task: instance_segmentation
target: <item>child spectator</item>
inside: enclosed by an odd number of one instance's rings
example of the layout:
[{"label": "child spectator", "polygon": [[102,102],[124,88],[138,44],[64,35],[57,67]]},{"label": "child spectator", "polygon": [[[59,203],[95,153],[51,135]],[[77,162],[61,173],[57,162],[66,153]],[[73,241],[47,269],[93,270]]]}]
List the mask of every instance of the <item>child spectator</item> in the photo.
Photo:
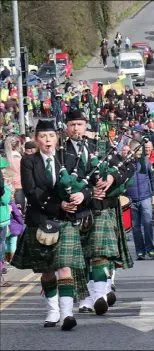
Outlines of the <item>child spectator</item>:
[{"label": "child spectator", "polygon": [[[5,249],[5,243],[8,226],[10,223],[10,217],[9,206],[8,206],[11,199],[11,190],[9,185],[5,182],[4,183],[4,194],[1,196],[0,201],[0,286],[8,286],[10,285],[6,282],[4,282],[4,279],[2,273],[3,273]],[[10,165],[3,159],[5,158],[0,157],[0,169],[4,169],[8,167]]]},{"label": "child spectator", "polygon": [[10,211],[10,218],[9,233],[6,238],[5,247],[5,260],[8,262],[10,262],[14,254],[16,249],[17,241],[18,236],[22,235],[24,223],[19,205],[16,204],[14,200],[14,192],[12,189],[12,197],[11,201],[9,205]]}]

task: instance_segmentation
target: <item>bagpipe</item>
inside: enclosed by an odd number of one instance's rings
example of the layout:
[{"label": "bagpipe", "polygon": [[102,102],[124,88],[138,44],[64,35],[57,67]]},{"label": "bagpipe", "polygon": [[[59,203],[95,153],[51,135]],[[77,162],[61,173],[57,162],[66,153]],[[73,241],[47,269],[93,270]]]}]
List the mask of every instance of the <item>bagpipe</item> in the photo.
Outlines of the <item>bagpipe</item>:
[{"label": "bagpipe", "polygon": [[[60,174],[58,188],[59,186],[59,194],[62,200],[69,202],[70,200],[70,195],[83,190],[88,186],[96,185],[98,180],[100,179],[106,180],[109,174],[114,175],[114,172],[118,172],[125,167],[134,159],[134,155],[143,144],[149,140],[144,137],[135,150],[128,152],[128,155],[122,160],[119,156],[117,151],[117,147],[121,139],[121,134],[126,131],[122,131],[117,137],[117,140],[109,147],[104,157],[99,158],[97,147],[98,146],[99,130],[97,131],[96,136],[96,145],[95,152],[90,154],[90,172],[86,175],[84,179],[79,178],[78,171],[79,163],[85,147],[87,147],[86,143],[87,139],[86,136],[78,139],[78,151],[76,161],[74,168],[70,175],[65,167],[64,156],[65,149],[64,142],[65,134],[64,129],[64,125],[62,119],[62,114],[59,115],[61,119],[58,123],[59,139],[60,165]],[[73,214],[67,212],[67,218],[71,221],[74,226],[80,225],[83,223],[83,219],[91,215],[90,210],[83,208],[82,204],[77,207],[77,211]],[[113,184],[110,189],[106,192],[106,196],[111,198],[123,194],[125,191],[126,186],[126,182],[118,188]],[[99,214],[101,210],[101,201],[93,199],[94,202],[95,214]],[[115,161],[113,157],[114,155],[118,156]],[[112,159],[113,163],[112,168],[110,165]],[[127,183],[128,185],[129,178]]]},{"label": "bagpipe", "polygon": [[[98,180],[101,179],[106,180],[109,174],[114,175],[115,170],[116,171],[120,172],[123,168],[124,171],[134,159],[136,153],[149,139],[144,136],[143,136],[141,141],[135,140],[138,142],[138,146],[132,151],[129,151],[127,155],[123,160],[120,155],[119,153],[118,155],[117,149],[119,142],[121,139],[121,134],[118,134],[120,135],[116,137],[117,141],[116,141],[111,145],[106,153],[106,155],[100,159],[99,160],[98,154],[94,153],[93,156],[91,153],[91,163],[92,169],[90,173],[86,176],[86,180],[88,180],[94,176],[94,185],[96,185]],[[114,184],[107,190],[106,194],[106,198],[118,197],[119,196],[125,193],[128,187],[132,185],[132,177],[131,177],[118,187]],[[100,215],[101,209],[101,201],[99,200],[93,199],[92,202],[93,202],[94,214],[96,215]],[[110,166],[111,162],[112,161],[113,161],[113,163],[112,167]],[[112,158],[115,154],[116,158]],[[127,136],[132,139],[134,139],[130,136]]]},{"label": "bagpipe", "polygon": [[[61,130],[59,140],[60,162],[60,169],[59,190],[59,194],[62,199],[68,202],[71,194],[82,191],[86,186],[88,186],[91,179],[94,175],[95,181],[95,185],[99,178],[106,178],[108,174],[115,172],[115,167],[110,168],[108,167],[109,155],[112,159],[112,153],[116,154],[116,148],[117,144],[112,145],[105,156],[99,160],[96,154],[90,154],[91,158],[90,165],[91,163],[91,171],[87,174],[85,178],[81,180],[78,179],[78,168],[82,153],[83,153],[86,142],[86,137],[84,137],[78,141],[79,147],[76,162],[73,171],[69,174],[64,164],[64,153],[63,134]],[[81,206],[78,206],[78,211],[74,214],[68,214],[67,217],[72,221],[74,226],[79,225],[84,217],[88,217],[90,211],[81,209],[80,211]]]},{"label": "bagpipe", "polygon": [[[70,175],[65,167],[64,158],[65,147],[64,144],[64,138],[65,136],[62,119],[58,122],[59,140],[60,164],[60,169],[59,174],[60,174],[58,187],[59,189],[59,194],[62,199],[69,203],[70,195],[81,191],[88,186],[94,173],[97,180],[98,172],[100,178],[100,170],[103,177],[104,177],[107,164],[105,161],[110,154],[112,154],[113,150],[115,151],[115,146],[111,146],[107,154],[102,159],[97,162],[98,153],[97,151],[98,147],[99,133],[99,122],[97,126],[98,128],[96,133],[95,148],[95,155],[93,154],[89,155],[91,156],[90,166],[92,169],[89,174],[88,173],[84,179],[79,179],[78,172],[79,163],[84,150],[85,145],[87,140],[86,136],[82,137],[77,140],[74,140],[78,142],[78,151],[76,161],[74,168]],[[91,215],[91,211],[87,209],[83,210],[82,205],[79,205],[76,214],[71,214],[67,213],[67,218],[72,221],[74,226],[86,223],[87,224]],[[87,222],[82,220],[85,218],[88,218]],[[90,223],[92,223],[92,220],[90,220]],[[62,117],[62,114],[59,116]],[[82,228],[83,231],[83,225]]]}]

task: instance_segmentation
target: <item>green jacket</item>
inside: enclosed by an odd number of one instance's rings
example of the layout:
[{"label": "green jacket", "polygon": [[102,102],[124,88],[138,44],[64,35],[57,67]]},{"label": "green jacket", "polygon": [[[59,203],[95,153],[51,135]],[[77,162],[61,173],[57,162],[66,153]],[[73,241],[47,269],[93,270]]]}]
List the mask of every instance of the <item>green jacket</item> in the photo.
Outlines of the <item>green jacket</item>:
[{"label": "green jacket", "polygon": [[8,204],[10,203],[11,197],[11,191],[10,187],[6,184],[4,184],[4,189],[5,191],[3,195],[0,200],[0,227],[4,227],[10,224],[10,213]]}]

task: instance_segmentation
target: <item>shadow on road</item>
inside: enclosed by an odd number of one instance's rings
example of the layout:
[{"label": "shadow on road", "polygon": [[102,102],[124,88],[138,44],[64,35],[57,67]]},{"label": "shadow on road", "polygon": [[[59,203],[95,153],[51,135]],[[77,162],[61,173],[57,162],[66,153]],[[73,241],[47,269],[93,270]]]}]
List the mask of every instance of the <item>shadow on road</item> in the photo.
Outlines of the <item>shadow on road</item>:
[{"label": "shadow on road", "polygon": [[144,38],[150,41],[154,41],[154,36],[147,36]]},{"label": "shadow on road", "polygon": [[154,31],[146,31],[145,34],[153,35],[154,37]]},{"label": "shadow on road", "polygon": [[113,73],[113,72],[116,73],[117,71],[115,67],[109,67],[105,68],[105,71]]}]

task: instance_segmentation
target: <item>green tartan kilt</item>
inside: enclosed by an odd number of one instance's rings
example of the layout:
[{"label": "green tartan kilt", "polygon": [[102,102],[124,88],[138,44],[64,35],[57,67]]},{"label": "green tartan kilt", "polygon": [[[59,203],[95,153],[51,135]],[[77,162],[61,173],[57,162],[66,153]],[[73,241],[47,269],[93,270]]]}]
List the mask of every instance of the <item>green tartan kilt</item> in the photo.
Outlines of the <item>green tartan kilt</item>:
[{"label": "green tartan kilt", "polygon": [[74,228],[70,222],[60,222],[60,231],[59,240],[57,244],[53,246],[45,246],[39,243],[36,238],[36,234],[37,228],[31,227],[26,227],[24,232],[18,243],[16,251],[13,258],[11,262],[12,265],[19,269],[32,269],[36,273],[45,273],[53,271],[63,267],[68,267],[76,269],[85,269],[85,263],[82,249],[80,240],[79,229],[75,227]]},{"label": "green tartan kilt", "polygon": [[85,259],[90,259],[96,257],[104,257],[113,262],[116,267],[128,268],[133,266],[133,264],[129,251],[127,243],[126,236],[124,231],[121,211],[119,206],[117,209],[107,209],[102,211],[100,216],[94,218],[94,225],[90,231],[89,235],[83,245],[83,248]]},{"label": "green tartan kilt", "polygon": [[85,264],[83,252],[81,244],[80,237],[79,228],[77,227],[73,227],[71,223],[72,222],[61,222],[60,235],[60,239],[57,246],[55,258],[55,265],[56,269],[63,267],[68,267],[76,269],[83,269],[85,268]]}]

